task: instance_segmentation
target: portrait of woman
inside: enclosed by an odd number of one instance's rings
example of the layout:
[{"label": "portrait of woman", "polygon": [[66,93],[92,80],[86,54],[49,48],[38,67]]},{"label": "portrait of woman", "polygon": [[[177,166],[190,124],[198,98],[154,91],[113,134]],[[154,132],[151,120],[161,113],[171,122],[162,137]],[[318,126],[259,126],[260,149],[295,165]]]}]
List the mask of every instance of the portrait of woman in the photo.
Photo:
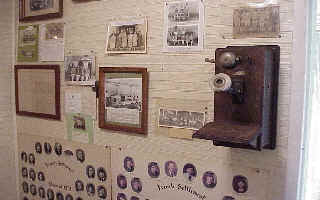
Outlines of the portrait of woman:
[{"label": "portrait of woman", "polygon": [[184,165],[183,169],[183,173],[185,177],[186,177],[188,181],[192,181],[197,175],[197,171],[195,166],[193,164],[189,163],[188,163]]},{"label": "portrait of woman", "polygon": [[23,151],[22,153],[21,151],[21,160],[25,162],[29,161],[28,160],[27,153]]},{"label": "portrait of woman", "polygon": [[121,174],[117,176],[117,184],[119,188],[123,189],[127,188],[127,180],[125,176]]},{"label": "portrait of woman", "polygon": [[46,142],[44,144],[44,149],[46,154],[51,154],[52,150],[51,144]]},{"label": "portrait of woman", "polygon": [[30,186],[30,192],[34,197],[37,193],[36,185],[32,184]]},{"label": "portrait of woman", "polygon": [[128,157],[125,157],[123,164],[126,171],[129,172],[133,172],[134,170],[135,164],[133,158],[126,156]]},{"label": "portrait of woman", "polygon": [[36,171],[35,173],[34,169],[31,168],[29,171],[29,176],[32,181],[35,181],[36,177]]},{"label": "portrait of woman", "polygon": [[217,178],[214,172],[208,171],[204,173],[202,179],[202,181],[205,187],[210,188],[214,188],[216,186],[217,182]]},{"label": "portrait of woman", "polygon": [[73,200],[73,196],[69,194],[67,194],[65,200]]},{"label": "portrait of woman", "polygon": [[95,176],[95,168],[93,166],[89,165],[88,165],[86,169],[86,173],[89,179],[90,178],[94,178]]},{"label": "portrait of woman", "polygon": [[22,170],[22,176],[23,178],[27,178],[28,176],[28,171],[26,167],[23,167]]},{"label": "portrait of woman", "polygon": [[104,186],[98,186],[97,191],[98,197],[102,199],[106,199],[107,193],[107,192]]},{"label": "portrait of woman", "polygon": [[38,143],[35,143],[35,149],[37,153],[41,154],[42,152],[42,146],[40,142],[36,142]]},{"label": "portrait of woman", "polygon": [[22,184],[22,188],[24,193],[28,193],[29,191],[29,187],[28,183],[24,181]]},{"label": "portrait of woman", "polygon": [[127,200],[127,198],[125,194],[123,193],[118,193],[117,196],[117,200]]},{"label": "portrait of woman", "polygon": [[88,196],[94,196],[95,194],[95,187],[92,183],[88,183],[90,184],[87,184],[86,189]]},{"label": "portrait of woman", "polygon": [[56,199],[59,200],[64,200],[64,197],[62,193],[58,192],[56,195]]},{"label": "portrait of woman", "polygon": [[35,157],[33,153],[30,153],[29,156],[29,163],[33,165],[35,164]]},{"label": "portrait of woman", "polygon": [[55,143],[54,150],[55,148],[55,152],[59,157],[62,153],[62,145],[59,143]]},{"label": "portrait of woman", "polygon": [[47,196],[48,200],[54,200],[54,193],[52,189],[48,189],[47,192]]},{"label": "portrait of woman", "polygon": [[107,177],[105,169],[102,167],[101,167],[97,169],[97,174],[99,181],[103,182],[104,181],[105,181]]},{"label": "portrait of woman", "polygon": [[139,193],[142,191],[142,184],[140,178],[138,178],[134,177],[131,181],[131,186],[133,191]]},{"label": "portrait of woman", "polygon": [[43,187],[39,187],[38,191],[39,195],[40,198],[44,199],[45,197],[45,189]]},{"label": "portrait of woman", "polygon": [[174,177],[177,176],[178,169],[176,163],[173,161],[167,161],[165,164],[165,171],[166,175],[170,177]]},{"label": "portrait of woman", "polygon": [[158,165],[158,163],[154,162],[150,162],[148,165],[148,173],[151,178],[158,178],[160,174],[160,169]]},{"label": "portrait of woman", "polygon": [[135,196],[133,196],[129,199],[132,200],[139,200],[139,198]]},{"label": "portrait of woman", "polygon": [[83,191],[84,189],[84,185],[82,181],[81,180],[77,180],[75,183],[75,187],[76,191]]},{"label": "portrait of woman", "polygon": [[85,160],[85,154],[83,150],[82,149],[78,149],[77,148],[76,153],[77,160],[81,162],[82,164]]},{"label": "portrait of woman", "polygon": [[243,193],[247,192],[248,188],[248,179],[245,177],[241,175],[236,175],[238,176],[234,176],[232,184],[234,191],[236,191],[238,193]]}]

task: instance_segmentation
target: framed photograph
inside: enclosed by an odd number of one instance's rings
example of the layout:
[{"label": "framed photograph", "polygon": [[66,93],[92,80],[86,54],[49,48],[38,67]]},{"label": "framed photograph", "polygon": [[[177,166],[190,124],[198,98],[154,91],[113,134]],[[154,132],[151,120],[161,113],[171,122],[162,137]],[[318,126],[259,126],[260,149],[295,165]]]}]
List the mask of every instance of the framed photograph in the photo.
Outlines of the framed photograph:
[{"label": "framed photograph", "polygon": [[60,69],[59,65],[15,65],[15,84],[16,106],[16,113],[19,115],[60,120],[61,116],[60,113]]},{"label": "framed photograph", "polygon": [[20,18],[19,16],[19,21],[28,21],[45,20],[53,18],[58,18],[63,16],[63,0],[19,0],[20,5],[19,6],[19,12]]},{"label": "framed photograph", "polygon": [[147,20],[145,18],[141,19],[127,21],[123,21],[111,22],[108,27],[108,30],[106,46],[106,54],[115,54],[119,53],[126,54],[137,53],[135,54],[143,53],[147,53]]},{"label": "framed photograph", "polygon": [[17,57],[17,61],[20,62],[37,62],[38,60],[39,48],[38,50],[39,34],[39,25],[30,25],[28,26],[19,26],[18,35],[18,42]]},{"label": "framed photograph", "polygon": [[83,56],[66,56],[65,59],[65,80],[68,85],[94,85],[96,79],[95,56],[89,56],[85,55]]},{"label": "framed photograph", "polygon": [[147,134],[148,100],[148,74],[146,68],[113,67],[101,67],[99,73],[99,127],[102,128],[120,131],[132,132],[142,134]]}]

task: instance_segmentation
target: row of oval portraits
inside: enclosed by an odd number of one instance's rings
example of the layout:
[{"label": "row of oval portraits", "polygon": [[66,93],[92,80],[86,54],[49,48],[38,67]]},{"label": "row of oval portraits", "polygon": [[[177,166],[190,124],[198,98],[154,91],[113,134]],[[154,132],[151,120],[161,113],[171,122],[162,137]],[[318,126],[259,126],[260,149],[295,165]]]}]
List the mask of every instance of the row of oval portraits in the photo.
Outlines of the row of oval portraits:
[{"label": "row of oval portraits", "polygon": [[[23,193],[28,194],[30,190],[30,193],[31,195],[35,196],[38,194],[40,198],[45,198],[46,195],[47,197],[47,199],[50,200],[54,200],[56,195],[56,199],[59,200],[63,200],[64,198],[63,194],[61,192],[57,192],[55,196],[53,190],[49,188],[47,191],[47,196],[45,190],[43,187],[39,187],[37,191],[37,186],[33,184],[30,184],[30,188],[29,190],[29,186],[27,182],[23,182],[22,185]],[[97,195],[98,198],[102,199],[106,199],[107,193],[107,191],[104,186],[99,186],[97,187],[97,191],[96,193],[95,186],[95,185],[91,183],[90,183],[86,185],[86,189],[88,196],[94,197],[93,196]],[[65,200],[73,200],[73,196],[71,194],[67,194],[65,198]],[[83,191],[84,186],[81,187],[83,187],[82,190],[77,190],[79,193],[79,191]]]},{"label": "row of oval portraits", "polygon": [[[247,178],[241,175],[236,175],[238,176],[234,176],[232,184],[234,190],[239,193],[245,193],[248,189],[248,182]],[[215,173],[211,171],[208,171],[203,174],[202,178],[202,182],[205,187],[210,188],[214,188],[217,183],[217,177]],[[195,166],[190,163],[186,163],[183,168],[183,174],[189,182],[195,179],[197,175],[197,171]],[[170,177],[177,176],[178,172],[178,168],[176,162],[171,160],[166,162],[164,167],[165,169],[165,174]],[[148,173],[151,178],[158,178],[160,174],[160,168],[157,162],[150,162],[148,165]],[[134,160],[130,157],[125,157],[123,163],[124,169],[128,172],[133,172],[135,165]],[[117,178],[117,182],[119,187],[123,189],[126,188],[126,179],[124,175],[120,174]]]},{"label": "row of oval portraits", "polygon": [[[118,193],[117,196],[117,200],[128,200],[126,194],[122,193]],[[224,196],[222,200],[234,200],[236,199],[231,196]],[[139,198],[135,196],[133,196],[129,199],[132,200],[139,200]],[[148,200],[150,199],[146,199],[144,200]]]},{"label": "row of oval portraits", "polygon": [[[77,148],[76,153],[77,160],[81,162],[82,164],[85,160],[85,153],[82,149],[78,149]],[[55,143],[54,146],[54,150],[56,154],[56,155],[61,156],[63,152],[63,148],[61,144],[59,143]],[[46,142],[45,142],[43,146],[45,154],[51,154],[52,152],[52,147],[50,143]],[[42,145],[40,142],[36,142],[35,145],[35,152],[39,154],[42,154]],[[21,154],[21,160],[25,162],[28,162],[28,157],[27,153],[23,151]],[[34,154],[30,153],[29,156],[29,162],[30,164],[34,164],[35,162],[35,158]],[[73,155],[73,152],[69,150],[65,150],[64,153]]]}]

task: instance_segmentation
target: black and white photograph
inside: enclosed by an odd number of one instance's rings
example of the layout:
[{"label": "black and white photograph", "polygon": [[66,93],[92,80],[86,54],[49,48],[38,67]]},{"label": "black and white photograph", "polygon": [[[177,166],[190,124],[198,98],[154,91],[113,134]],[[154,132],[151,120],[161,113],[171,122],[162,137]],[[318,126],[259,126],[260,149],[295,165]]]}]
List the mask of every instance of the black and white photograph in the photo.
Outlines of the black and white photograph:
[{"label": "black and white photograph", "polygon": [[21,160],[25,162],[29,161],[28,160],[28,157],[26,152],[21,152]]},{"label": "black and white photograph", "polygon": [[59,200],[64,200],[64,197],[62,193],[60,192],[59,191],[56,195],[56,199]]},{"label": "black and white photograph", "polygon": [[37,190],[36,185],[32,184],[30,186],[30,192],[33,196],[37,195]]},{"label": "black and white photograph", "polygon": [[35,157],[33,153],[30,153],[29,156],[29,163],[33,165],[35,164]]},{"label": "black and white photograph", "polygon": [[102,167],[101,167],[97,169],[97,176],[99,180],[99,181],[103,182],[106,181],[107,175],[105,169]]},{"label": "black and white photograph", "polygon": [[56,154],[59,156],[62,154],[62,145],[59,143],[55,143],[54,149]]},{"label": "black and white photograph", "polygon": [[245,177],[241,175],[236,175],[238,176],[234,176],[233,179],[232,185],[235,192],[236,191],[238,193],[243,193],[247,192],[248,188],[248,179]]},{"label": "black and white photograph", "polygon": [[184,128],[194,130],[198,130],[204,126],[205,120],[205,113],[203,112],[196,112],[184,111],[172,110],[161,108],[160,107],[159,114],[159,126],[161,127],[165,127]]},{"label": "black and white photograph", "polygon": [[46,154],[51,154],[52,150],[51,144],[46,142],[44,144],[44,149]]},{"label": "black and white photograph", "polygon": [[195,25],[176,25],[168,28],[167,43],[168,47],[197,47],[199,44],[198,30],[198,26],[197,24]]},{"label": "black and white photograph", "polygon": [[132,157],[127,156],[126,158],[125,156],[123,163],[124,169],[128,172],[133,172],[134,170],[135,165],[134,161]]},{"label": "black and white photograph", "polygon": [[24,193],[28,193],[29,191],[29,187],[28,183],[24,181],[22,184],[22,188]]},{"label": "black and white photograph", "polygon": [[73,200],[73,196],[71,194],[67,194],[65,198],[65,200]]},{"label": "black and white photograph", "polygon": [[43,187],[39,187],[38,189],[39,197],[43,199],[45,198],[45,189]]},{"label": "black and white photograph", "polygon": [[97,189],[97,193],[98,197],[102,199],[106,199],[107,195],[107,192],[105,187],[103,186],[98,186]]},{"label": "black and white photograph", "polygon": [[76,200],[84,200],[80,197],[77,197]]},{"label": "black and white photograph", "polygon": [[22,176],[23,178],[27,178],[28,176],[28,169],[25,167],[23,167],[22,170]]},{"label": "black and white photograph", "polygon": [[90,183],[86,185],[86,189],[88,196],[92,197],[93,196],[95,195],[95,186],[91,183]]},{"label": "black and white photograph", "polygon": [[160,169],[158,163],[154,162],[150,162],[148,165],[148,173],[151,178],[158,178],[160,174]]},{"label": "black and white photograph", "polygon": [[82,181],[81,180],[77,180],[75,183],[75,187],[76,191],[80,192],[78,191],[84,191],[84,185]]},{"label": "black and white photograph", "polygon": [[165,164],[165,171],[166,175],[170,177],[174,177],[177,176],[178,169],[177,164],[173,161],[167,161]]},{"label": "black and white photograph", "polygon": [[117,176],[117,184],[119,188],[123,189],[127,188],[127,180],[125,176],[121,174]]},{"label": "black and white photograph", "polygon": [[43,172],[38,172],[38,180],[41,181],[45,181],[45,176]]},{"label": "black and white photograph", "polygon": [[73,124],[74,122],[73,128],[76,129],[86,130],[85,118],[78,116],[73,116]]},{"label": "black and white photograph", "polygon": [[214,188],[217,184],[217,177],[215,173],[210,171],[208,171],[204,173],[202,178],[202,182],[205,187],[210,188]]},{"label": "black and white photograph", "polygon": [[140,179],[141,178],[134,177],[131,181],[131,187],[134,192],[139,193],[142,191],[142,183]]},{"label": "black and white photograph", "polygon": [[36,142],[38,143],[35,143],[35,147],[36,153],[41,154],[42,152],[42,146],[40,142]]},{"label": "black and white photograph", "polygon": [[23,197],[23,200],[28,200],[28,198],[27,197]]},{"label": "black and white photograph", "polygon": [[88,178],[95,178],[95,168],[93,166],[89,165],[86,167],[86,173]]},{"label": "black and white photograph", "polygon": [[34,169],[31,168],[29,171],[29,178],[33,181],[35,181],[36,177],[36,173]]},{"label": "black and white photograph", "polygon": [[222,200],[235,200],[235,198],[231,196],[224,196]]},{"label": "black and white photograph", "polygon": [[76,156],[77,160],[81,162],[82,164],[85,160],[85,152],[81,149],[77,149],[76,152]]},{"label": "black and white photograph", "polygon": [[123,193],[118,193],[117,196],[117,200],[127,200],[127,198],[125,194]]},{"label": "black and white photograph", "polygon": [[165,52],[182,52],[199,51],[203,49],[203,37],[204,15],[204,9],[203,2],[199,0],[193,0],[189,1],[165,2],[164,25],[164,37],[163,43]]},{"label": "black and white photograph", "polygon": [[96,79],[95,56],[89,56],[85,55],[83,56],[66,56],[65,59],[65,80],[68,85],[94,85]]},{"label": "black and white photograph", "polygon": [[183,174],[188,181],[192,181],[197,175],[197,171],[195,166],[193,164],[189,163],[188,163],[184,165],[183,170]]},{"label": "black and white photograph", "polygon": [[135,196],[133,196],[129,199],[132,200],[139,200],[139,198]]},{"label": "black and white photograph", "polygon": [[37,11],[46,9],[53,8],[53,0],[30,0],[30,10],[33,11]]},{"label": "black and white photograph", "polygon": [[52,189],[48,189],[47,192],[47,199],[50,200],[54,200],[55,195],[54,194],[54,193]]},{"label": "black and white photograph", "polygon": [[111,22],[108,27],[108,31],[106,49],[106,54],[127,53],[146,53],[147,37],[147,19],[136,19],[138,20],[127,21],[123,21]]}]

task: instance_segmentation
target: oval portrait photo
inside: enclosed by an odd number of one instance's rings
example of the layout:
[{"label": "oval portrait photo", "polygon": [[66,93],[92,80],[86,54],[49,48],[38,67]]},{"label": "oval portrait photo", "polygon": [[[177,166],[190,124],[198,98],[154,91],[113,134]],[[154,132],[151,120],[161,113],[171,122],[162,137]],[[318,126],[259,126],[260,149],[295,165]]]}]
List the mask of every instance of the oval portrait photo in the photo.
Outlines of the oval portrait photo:
[{"label": "oval portrait photo", "polygon": [[151,178],[158,178],[160,174],[160,169],[158,165],[158,163],[154,162],[150,162],[148,165],[148,173]]},{"label": "oval portrait photo", "polygon": [[142,191],[142,184],[140,178],[138,178],[134,177],[131,181],[131,186],[133,191],[138,193]]},{"label": "oval portrait photo", "polygon": [[128,157],[125,157],[123,164],[124,165],[124,169],[128,172],[133,172],[134,170],[135,164],[133,158],[126,156]]},{"label": "oval portrait photo", "polygon": [[123,189],[127,188],[127,180],[125,176],[121,174],[117,176],[117,184],[119,188]]},{"label": "oval portrait photo", "polygon": [[167,161],[165,164],[165,171],[166,175],[170,177],[174,177],[177,176],[178,169],[176,163],[173,161]]},{"label": "oval portrait photo", "polygon": [[241,175],[236,175],[238,176],[234,176],[232,184],[234,191],[236,191],[238,193],[243,193],[247,192],[248,188],[248,179],[245,177]]},{"label": "oval portrait photo", "polygon": [[217,178],[214,172],[208,171],[204,173],[202,179],[202,181],[205,187],[210,188],[214,188],[216,186],[217,182]]},{"label": "oval portrait photo", "polygon": [[189,163],[188,163],[184,165],[183,170],[183,174],[186,178],[188,181],[192,181],[197,175],[197,171],[195,166],[193,164]]}]

